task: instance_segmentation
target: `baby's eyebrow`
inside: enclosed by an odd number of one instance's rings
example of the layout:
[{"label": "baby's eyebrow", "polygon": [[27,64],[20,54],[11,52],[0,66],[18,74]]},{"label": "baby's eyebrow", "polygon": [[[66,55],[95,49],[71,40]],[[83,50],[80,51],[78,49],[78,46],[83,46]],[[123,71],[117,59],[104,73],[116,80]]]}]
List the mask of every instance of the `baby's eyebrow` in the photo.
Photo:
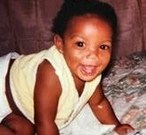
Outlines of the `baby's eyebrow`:
[{"label": "baby's eyebrow", "polygon": [[109,44],[112,45],[112,41],[110,40],[106,40],[108,41],[103,41],[101,44],[111,43]]},{"label": "baby's eyebrow", "polygon": [[73,38],[83,39],[83,37],[77,34],[73,35],[70,37]]}]

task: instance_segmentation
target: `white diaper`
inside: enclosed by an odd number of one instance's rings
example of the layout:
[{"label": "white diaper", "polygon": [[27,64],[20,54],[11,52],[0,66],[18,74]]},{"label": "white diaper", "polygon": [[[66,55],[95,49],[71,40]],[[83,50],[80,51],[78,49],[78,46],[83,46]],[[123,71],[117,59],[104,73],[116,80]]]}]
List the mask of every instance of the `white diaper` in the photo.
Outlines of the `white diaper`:
[{"label": "white diaper", "polygon": [[1,57],[0,58],[0,122],[2,121],[4,117],[5,117],[12,112],[12,111],[9,106],[6,96],[5,91],[6,90],[5,85],[5,79],[7,72],[10,59],[14,59],[18,57],[19,55],[17,53],[13,52],[14,53],[10,53]]},{"label": "white diaper", "polygon": [[95,117],[88,104],[87,104],[80,113],[71,123],[71,124],[66,127],[62,129],[60,129],[60,135],[118,135],[117,133],[113,131],[113,130],[115,126],[116,125],[109,125],[101,124]]}]

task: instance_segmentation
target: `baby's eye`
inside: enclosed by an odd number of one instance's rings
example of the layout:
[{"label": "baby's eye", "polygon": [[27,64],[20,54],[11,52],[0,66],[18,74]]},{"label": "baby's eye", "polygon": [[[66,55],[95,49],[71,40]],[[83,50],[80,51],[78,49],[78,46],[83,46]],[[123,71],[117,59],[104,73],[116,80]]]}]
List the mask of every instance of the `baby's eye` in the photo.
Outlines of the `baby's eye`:
[{"label": "baby's eye", "polygon": [[75,44],[79,47],[84,47],[85,46],[84,42],[78,42]]},{"label": "baby's eye", "polygon": [[101,45],[100,48],[104,50],[110,50],[111,48],[111,46],[107,45]]}]

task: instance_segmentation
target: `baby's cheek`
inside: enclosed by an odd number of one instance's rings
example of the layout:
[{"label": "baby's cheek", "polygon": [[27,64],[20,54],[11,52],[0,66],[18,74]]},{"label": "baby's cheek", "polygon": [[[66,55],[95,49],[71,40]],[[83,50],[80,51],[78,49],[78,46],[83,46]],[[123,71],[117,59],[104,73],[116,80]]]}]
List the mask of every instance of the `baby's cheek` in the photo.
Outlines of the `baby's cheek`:
[{"label": "baby's cheek", "polygon": [[101,61],[102,65],[105,67],[109,64],[110,60],[110,58],[108,57],[103,57]]}]

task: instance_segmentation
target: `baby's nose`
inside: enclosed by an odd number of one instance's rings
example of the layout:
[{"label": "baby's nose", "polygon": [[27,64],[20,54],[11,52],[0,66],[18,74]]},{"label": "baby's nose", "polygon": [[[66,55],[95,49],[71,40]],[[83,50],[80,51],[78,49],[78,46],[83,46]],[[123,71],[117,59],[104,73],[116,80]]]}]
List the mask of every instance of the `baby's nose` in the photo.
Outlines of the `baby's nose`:
[{"label": "baby's nose", "polygon": [[99,56],[99,55],[97,50],[91,49],[93,50],[89,49],[91,50],[88,50],[87,57],[89,59],[91,59],[94,60],[92,59],[97,60]]}]

